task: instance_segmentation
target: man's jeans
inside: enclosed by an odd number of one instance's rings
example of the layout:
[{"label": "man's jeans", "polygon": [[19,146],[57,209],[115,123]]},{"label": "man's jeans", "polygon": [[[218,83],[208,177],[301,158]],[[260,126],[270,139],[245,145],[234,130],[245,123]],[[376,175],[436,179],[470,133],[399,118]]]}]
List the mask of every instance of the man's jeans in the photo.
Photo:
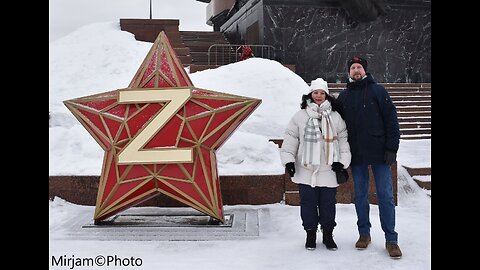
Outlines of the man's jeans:
[{"label": "man's jeans", "polygon": [[[376,164],[371,166],[374,176],[380,217],[381,227],[385,234],[386,243],[397,243],[398,235],[395,231],[395,206],[394,202],[392,177],[390,167],[386,164]],[[369,211],[370,207],[368,198],[369,184],[368,166],[366,165],[351,166],[354,186],[354,201],[358,220],[357,221],[358,230],[360,235],[370,235],[370,230],[371,224],[369,218]]]}]

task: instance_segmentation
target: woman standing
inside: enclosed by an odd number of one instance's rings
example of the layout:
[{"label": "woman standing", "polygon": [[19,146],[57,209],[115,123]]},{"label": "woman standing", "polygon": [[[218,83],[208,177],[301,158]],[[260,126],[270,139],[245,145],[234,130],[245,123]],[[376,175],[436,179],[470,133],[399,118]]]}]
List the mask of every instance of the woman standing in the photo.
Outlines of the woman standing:
[{"label": "woman standing", "polygon": [[336,213],[336,193],[338,184],[336,180],[336,172],[348,167],[351,160],[351,154],[347,139],[348,135],[345,122],[337,111],[335,98],[329,95],[328,84],[321,78],[311,81],[310,92],[302,97],[301,109],[293,115],[285,131],[284,140],[280,150],[281,160],[293,182],[298,184],[300,199],[300,214],[303,226],[307,234],[305,248],[313,251],[316,247],[316,232],[320,223],[323,236],[323,242],[329,250],[336,250],[337,246],[333,239],[333,230],[336,225],[335,219]]}]

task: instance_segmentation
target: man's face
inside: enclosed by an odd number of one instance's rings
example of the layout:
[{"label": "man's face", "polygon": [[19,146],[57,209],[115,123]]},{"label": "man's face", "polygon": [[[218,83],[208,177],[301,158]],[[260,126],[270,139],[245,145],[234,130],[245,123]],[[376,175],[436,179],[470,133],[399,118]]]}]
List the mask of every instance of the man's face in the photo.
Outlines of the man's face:
[{"label": "man's face", "polygon": [[350,66],[349,75],[352,80],[353,80],[357,81],[362,79],[366,72],[365,71],[362,65],[358,63],[354,63]]}]

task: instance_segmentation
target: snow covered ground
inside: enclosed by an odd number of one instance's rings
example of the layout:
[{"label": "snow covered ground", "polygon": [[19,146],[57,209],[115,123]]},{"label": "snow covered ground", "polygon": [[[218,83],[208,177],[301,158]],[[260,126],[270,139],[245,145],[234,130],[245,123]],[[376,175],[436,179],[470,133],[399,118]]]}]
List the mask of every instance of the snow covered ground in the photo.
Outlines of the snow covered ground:
[{"label": "snow covered ground", "polygon": [[304,247],[305,233],[302,229],[298,206],[291,206],[282,204],[225,206],[225,211],[239,207],[250,209],[261,209],[269,213],[260,217],[260,232],[258,238],[243,240],[187,241],[109,241],[75,240],[56,240],[51,238],[60,237],[69,220],[77,218],[81,211],[90,211],[93,218],[94,206],[82,206],[69,203],[59,198],[49,202],[50,219],[49,230],[50,239],[49,244],[50,269],[72,269],[65,266],[53,266],[53,258],[94,258],[98,256],[134,259],[142,266],[130,267],[107,266],[77,267],[73,269],[193,269],[217,270],[224,269],[238,270],[253,269],[280,269],[284,270],[311,269],[362,270],[385,269],[420,270],[431,269],[431,199],[413,182],[404,169],[399,169],[398,205],[396,209],[396,230],[399,234],[399,243],[404,256],[398,260],[390,259],[384,247],[384,238],[378,218],[378,207],[371,204],[372,242],[368,249],[359,251],[353,247],[358,237],[354,204],[337,204],[337,225],[334,231],[334,239],[339,247],[337,251],[328,251],[321,242],[321,233],[318,233],[317,250],[307,251]]}]

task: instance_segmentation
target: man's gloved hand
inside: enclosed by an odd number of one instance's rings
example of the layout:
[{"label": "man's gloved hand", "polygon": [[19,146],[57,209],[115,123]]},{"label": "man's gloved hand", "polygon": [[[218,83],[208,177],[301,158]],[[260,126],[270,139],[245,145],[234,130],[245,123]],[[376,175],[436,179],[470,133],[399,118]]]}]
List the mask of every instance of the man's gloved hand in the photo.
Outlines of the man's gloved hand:
[{"label": "man's gloved hand", "polygon": [[333,171],[337,172],[341,171],[344,167],[344,165],[342,163],[338,162],[333,162],[333,164],[331,166]]},{"label": "man's gloved hand", "polygon": [[285,172],[289,174],[291,176],[289,177],[293,177],[295,173],[295,167],[294,162],[288,162],[290,163],[286,163],[285,170]]},{"label": "man's gloved hand", "polygon": [[387,150],[384,155],[384,160],[387,165],[392,165],[396,160],[396,155],[398,155],[394,152],[389,151]]}]

